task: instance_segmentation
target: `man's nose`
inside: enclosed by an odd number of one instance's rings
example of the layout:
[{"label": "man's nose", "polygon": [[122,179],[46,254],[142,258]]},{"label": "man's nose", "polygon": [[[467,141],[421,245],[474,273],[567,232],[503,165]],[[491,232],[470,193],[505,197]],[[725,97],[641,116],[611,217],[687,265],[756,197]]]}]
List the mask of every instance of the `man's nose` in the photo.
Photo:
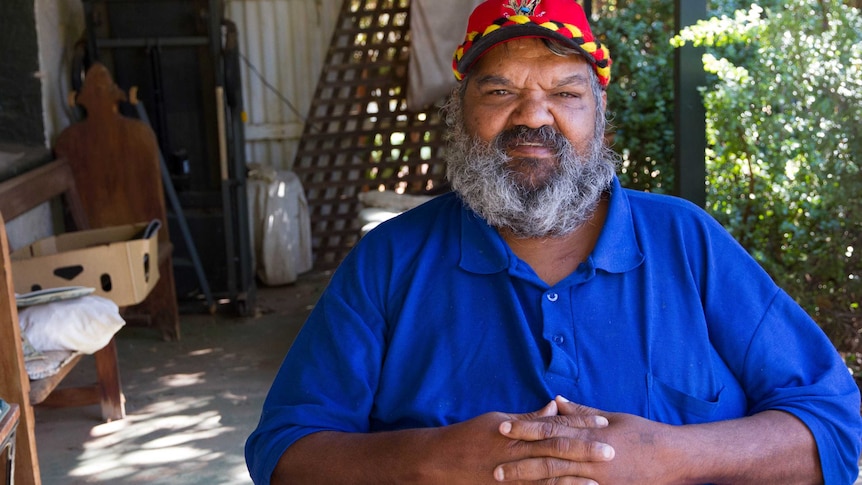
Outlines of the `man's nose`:
[{"label": "man's nose", "polygon": [[519,101],[515,109],[512,113],[512,117],[510,124],[516,126],[526,126],[530,128],[539,128],[543,126],[554,126],[554,118],[551,112],[549,104],[544,100],[533,97],[525,97]]}]

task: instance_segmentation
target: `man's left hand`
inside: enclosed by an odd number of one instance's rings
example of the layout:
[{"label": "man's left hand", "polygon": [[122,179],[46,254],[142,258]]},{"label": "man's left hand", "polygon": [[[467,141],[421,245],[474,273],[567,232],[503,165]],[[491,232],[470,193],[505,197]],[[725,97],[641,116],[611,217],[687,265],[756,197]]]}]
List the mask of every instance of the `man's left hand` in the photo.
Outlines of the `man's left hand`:
[{"label": "man's left hand", "polygon": [[[637,483],[647,483],[654,484],[667,483],[673,480],[673,471],[661,466],[661,459],[663,437],[668,431],[669,426],[632,415],[619,413],[606,413],[596,409],[570,402],[562,397],[557,397],[558,415],[535,420],[512,421],[500,424],[500,432],[511,439],[522,441],[526,447],[541,443],[548,455],[502,464],[495,471],[495,477],[500,481],[531,481],[567,477],[589,479],[602,485]],[[572,459],[567,450],[581,449],[586,443],[609,443],[607,452],[612,459],[604,462],[580,462]],[[609,423],[607,427],[584,427],[583,423],[586,416],[605,416]]]}]

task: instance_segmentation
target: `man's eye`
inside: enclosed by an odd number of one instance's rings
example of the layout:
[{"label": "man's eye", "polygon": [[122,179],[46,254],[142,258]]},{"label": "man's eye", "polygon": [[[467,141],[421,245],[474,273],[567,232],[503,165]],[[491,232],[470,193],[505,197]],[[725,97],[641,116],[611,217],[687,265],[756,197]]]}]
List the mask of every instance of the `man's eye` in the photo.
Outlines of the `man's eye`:
[{"label": "man's eye", "polygon": [[490,92],[490,94],[495,95],[505,95],[509,93],[507,90],[503,89],[495,89]]},{"label": "man's eye", "polygon": [[571,92],[563,92],[558,94],[558,96],[565,98],[581,98],[580,94]]}]

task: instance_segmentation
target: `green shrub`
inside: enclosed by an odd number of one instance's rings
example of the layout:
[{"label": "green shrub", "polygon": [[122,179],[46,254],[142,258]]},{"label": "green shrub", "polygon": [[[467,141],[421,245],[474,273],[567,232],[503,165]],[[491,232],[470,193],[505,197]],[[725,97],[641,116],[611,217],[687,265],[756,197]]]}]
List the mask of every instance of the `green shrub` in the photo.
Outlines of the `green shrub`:
[{"label": "green shrub", "polygon": [[601,41],[609,46],[614,62],[608,96],[614,148],[624,157],[620,178],[625,186],[657,192],[670,192],[673,186],[673,48],[687,42],[704,47],[708,84],[703,92],[707,116],[707,209],[757,258],[770,274],[815,317],[839,349],[855,352],[860,350],[862,286],[862,135],[862,24],[859,11],[838,0],[765,0],[752,5],[751,0],[710,0],[711,19],[687,29],[674,39],[673,2],[646,0],[606,0],[592,20]]},{"label": "green shrub", "polygon": [[609,47],[613,61],[611,82],[608,88],[608,112],[611,118],[612,146],[624,157],[620,178],[623,186],[667,194],[673,187],[674,148],[673,99],[673,48],[668,41],[674,36],[673,13],[673,2],[659,2],[652,0],[607,0],[592,20],[593,28],[600,41]]},{"label": "green shrub", "polygon": [[764,9],[757,5],[729,16],[716,17],[684,30],[675,41],[676,46],[688,41],[705,47],[704,65],[711,79],[704,93],[707,118],[708,209],[818,321],[839,349],[856,350],[859,344],[859,303],[862,299],[862,178],[862,18],[858,11],[837,0],[790,0]]}]

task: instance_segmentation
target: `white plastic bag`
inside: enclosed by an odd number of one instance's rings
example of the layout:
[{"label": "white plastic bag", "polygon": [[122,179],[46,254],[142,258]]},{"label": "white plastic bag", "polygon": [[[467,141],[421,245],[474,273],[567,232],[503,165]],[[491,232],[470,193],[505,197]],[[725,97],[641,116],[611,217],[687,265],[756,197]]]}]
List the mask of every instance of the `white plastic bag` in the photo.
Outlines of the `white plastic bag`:
[{"label": "white plastic bag", "polygon": [[311,233],[307,202],[302,185],[297,175],[291,171],[283,170],[278,171],[265,167],[258,167],[250,171],[247,185],[248,189],[249,206],[251,213],[251,237],[255,255],[256,273],[262,283],[271,286],[287,284],[295,281],[299,275],[312,269]]},{"label": "white plastic bag", "polygon": [[111,338],[125,325],[124,319],[120,316],[118,306],[109,299],[93,295],[62,301],[58,301],[26,307],[19,311],[19,319],[22,335],[37,352],[60,350],[77,351],[92,355],[109,343]]}]

